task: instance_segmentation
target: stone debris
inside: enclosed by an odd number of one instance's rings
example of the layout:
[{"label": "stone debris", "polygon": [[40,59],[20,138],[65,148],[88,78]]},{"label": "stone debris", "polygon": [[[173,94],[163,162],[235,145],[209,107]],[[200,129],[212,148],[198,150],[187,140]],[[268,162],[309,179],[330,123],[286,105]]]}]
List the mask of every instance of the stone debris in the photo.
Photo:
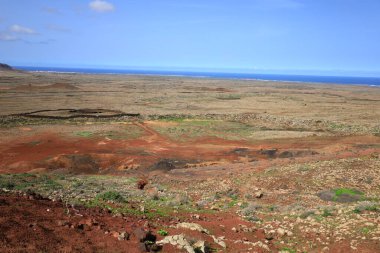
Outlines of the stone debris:
[{"label": "stone debris", "polygon": [[220,237],[217,237],[212,235],[211,237],[213,238],[214,242],[224,248],[228,247],[227,246],[225,242],[224,241],[225,237],[224,236]]},{"label": "stone debris", "polygon": [[195,243],[191,244],[189,240],[186,239],[185,235],[181,234],[177,235],[169,236],[167,236],[162,240],[155,243],[158,245],[170,244],[177,247],[179,249],[183,249],[187,251],[189,253],[194,253],[198,252],[207,253],[209,252],[209,247],[208,247],[206,242],[201,240],[196,241]]},{"label": "stone debris", "polygon": [[266,251],[270,251],[270,250],[269,246],[264,243],[260,241],[255,242],[251,242],[242,240],[238,240],[233,243],[240,243],[252,246],[253,247],[259,247],[266,250]]},{"label": "stone debris", "polygon": [[177,223],[176,228],[180,228],[189,229],[193,231],[197,231],[207,234],[209,234],[209,231],[201,226],[201,225],[195,223],[191,223],[183,222],[178,224]]}]

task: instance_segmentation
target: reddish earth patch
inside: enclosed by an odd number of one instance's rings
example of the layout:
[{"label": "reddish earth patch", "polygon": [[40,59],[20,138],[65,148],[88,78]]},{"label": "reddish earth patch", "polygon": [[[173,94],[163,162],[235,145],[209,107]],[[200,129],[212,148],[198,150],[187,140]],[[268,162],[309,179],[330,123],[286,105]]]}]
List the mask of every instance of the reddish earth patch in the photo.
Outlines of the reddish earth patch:
[{"label": "reddish earth patch", "polygon": [[[113,140],[105,138],[88,138],[63,136],[57,133],[51,132],[38,133],[34,135],[0,143],[0,173],[18,173],[36,170],[42,171],[63,168],[71,170],[76,173],[105,173],[136,169],[152,169],[163,160],[171,160],[175,166],[169,170],[189,164],[201,164],[205,162],[220,162],[224,163],[252,161],[256,160],[263,161],[280,160],[277,158],[312,160],[317,158],[322,160],[332,157],[348,157],[371,153],[380,151],[379,145],[380,138],[375,136],[322,137],[312,137],[300,139],[285,139],[274,141],[261,141],[253,144],[243,141],[232,141],[214,137],[205,137],[186,142],[172,140],[161,135],[147,125],[140,123],[134,124],[144,130],[145,134],[140,138],[132,140]],[[84,159],[91,160],[94,170],[75,165]]]},{"label": "reddish earth patch", "polygon": [[[213,249],[224,250],[215,243],[211,236],[222,237],[227,246],[226,252],[269,252],[260,247],[249,244],[266,241],[266,234],[259,224],[254,224],[243,220],[233,213],[203,214],[199,215],[187,214],[177,214],[170,217],[151,220],[147,220],[143,217],[131,216],[114,216],[105,210],[96,208],[88,209],[79,207],[67,209],[63,203],[42,199],[35,195],[21,195],[4,193],[0,192],[0,252],[126,252],[130,253],[147,252],[141,249],[141,232],[151,231],[158,241],[164,238],[156,232],[164,227],[172,235],[184,234],[187,238],[206,241]],[[352,249],[349,241],[331,242],[328,252],[363,252],[367,253],[379,251],[378,244],[369,241],[359,245],[357,251]],[[176,224],[183,222],[195,223],[210,231],[210,235],[182,228],[175,228]],[[267,242],[270,252],[276,252],[281,249],[280,238],[275,237]],[[186,252],[166,243],[162,248],[162,252],[172,253],[177,252]],[[298,246],[308,245],[307,241],[300,241]],[[309,252],[322,252],[322,248],[317,248]]]},{"label": "reddish earth patch", "polygon": [[142,252],[138,250],[138,240],[132,236],[127,240],[119,240],[114,235],[118,232],[127,231],[130,233],[135,229],[143,226],[144,221],[130,218],[113,217],[108,213],[102,210],[94,209],[84,209],[80,208],[76,211],[71,210],[71,215],[67,215],[63,204],[58,202],[52,202],[48,200],[32,200],[22,196],[8,195],[0,195],[0,252],[97,252],[101,251],[108,252]]},{"label": "reddish earth patch", "polygon": [[[174,226],[180,222],[195,222],[203,226],[217,236],[225,236],[230,240],[239,240],[243,237],[252,240],[259,240],[264,238],[263,231],[255,230],[249,233],[235,232],[230,229],[239,224],[249,226],[250,224],[231,214],[223,213],[216,215],[208,214],[196,219],[188,214],[184,215],[178,214],[174,217],[150,221],[134,216],[115,217],[103,209],[87,209],[79,207],[67,209],[61,202],[53,202],[49,200],[39,199],[32,195],[20,195],[0,193],[0,246],[1,250],[36,252],[123,252],[144,252],[140,246],[140,240],[136,234],[137,230],[152,231],[159,241],[164,238],[156,233],[162,227]],[[197,240],[205,240],[214,248],[221,248],[213,242],[212,237],[198,232],[185,229],[168,228],[170,235],[182,234]],[[247,250],[247,246],[230,243],[229,252],[238,252],[243,249]],[[184,252],[170,245],[163,245],[163,252]],[[120,241],[118,237],[122,232],[126,232],[128,239]],[[66,214],[69,209],[71,214]]]}]

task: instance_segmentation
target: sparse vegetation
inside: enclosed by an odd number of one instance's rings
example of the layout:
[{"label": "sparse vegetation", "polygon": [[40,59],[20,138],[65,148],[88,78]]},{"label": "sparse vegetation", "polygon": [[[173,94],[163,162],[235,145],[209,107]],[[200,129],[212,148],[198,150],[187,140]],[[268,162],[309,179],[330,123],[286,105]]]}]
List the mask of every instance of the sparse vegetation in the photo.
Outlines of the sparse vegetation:
[{"label": "sparse vegetation", "polygon": [[96,198],[97,200],[110,201],[121,203],[125,202],[126,201],[122,195],[118,192],[114,191],[109,191],[97,195]]},{"label": "sparse vegetation", "polygon": [[357,190],[345,188],[339,188],[334,190],[336,196],[338,196],[338,197],[342,195],[361,195],[365,194]]},{"label": "sparse vegetation", "polygon": [[217,97],[217,99],[224,100],[237,100],[241,99],[241,95],[235,94],[230,94],[228,95],[221,95]]},{"label": "sparse vegetation", "polygon": [[157,231],[158,234],[162,236],[167,236],[169,234],[166,230],[162,229],[161,229]]},{"label": "sparse vegetation", "polygon": [[87,131],[78,131],[80,132],[76,132],[75,135],[82,137],[89,137],[93,136],[93,132]]}]

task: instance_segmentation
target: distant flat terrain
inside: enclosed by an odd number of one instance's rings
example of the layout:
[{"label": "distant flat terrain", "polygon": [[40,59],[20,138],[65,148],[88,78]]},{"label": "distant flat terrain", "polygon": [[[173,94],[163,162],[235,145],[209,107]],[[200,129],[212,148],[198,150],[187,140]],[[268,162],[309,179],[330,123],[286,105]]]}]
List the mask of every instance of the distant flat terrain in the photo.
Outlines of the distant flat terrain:
[{"label": "distant flat terrain", "polygon": [[376,87],[337,85],[276,82],[259,81],[229,80],[194,78],[120,75],[97,75],[37,73],[0,72],[0,115],[5,115],[50,109],[83,108],[116,110],[128,113],[138,113],[146,115],[185,114],[193,115],[204,114],[233,114],[250,113],[298,119],[314,119],[329,120],[337,122],[372,126],[379,124],[380,114],[380,89]]}]

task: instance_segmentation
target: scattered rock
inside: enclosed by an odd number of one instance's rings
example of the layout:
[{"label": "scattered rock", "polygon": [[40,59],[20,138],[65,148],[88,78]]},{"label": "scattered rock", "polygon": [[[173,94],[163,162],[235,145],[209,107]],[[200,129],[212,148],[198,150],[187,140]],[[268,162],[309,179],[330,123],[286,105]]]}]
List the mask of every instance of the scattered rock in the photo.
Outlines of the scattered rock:
[{"label": "scattered rock", "polygon": [[166,159],[159,161],[159,162],[154,165],[153,165],[152,169],[155,170],[159,170],[168,171],[172,170],[176,168],[174,162],[168,159]]},{"label": "scattered rock", "polygon": [[209,234],[209,231],[208,230],[203,228],[201,225],[194,223],[188,223],[185,222],[177,224],[176,228],[182,228],[189,229],[194,231],[198,231],[206,234]]},{"label": "scattered rock", "polygon": [[154,242],[156,241],[156,236],[151,233],[151,231],[146,231],[142,228],[138,228],[134,230],[132,234],[133,234],[134,238],[135,237],[141,242],[149,241]]},{"label": "scattered rock", "polygon": [[196,253],[197,252],[207,253],[211,252],[211,249],[207,243],[207,242],[200,240],[198,241],[192,245]]},{"label": "scattered rock", "polygon": [[215,243],[219,245],[224,248],[228,247],[227,246],[225,242],[224,241],[225,238],[223,237],[218,237],[212,236],[213,239]]},{"label": "scattered rock", "polygon": [[176,246],[180,249],[184,249],[189,253],[196,253],[194,250],[194,249],[190,243],[188,241],[183,234],[179,234],[181,235],[166,236],[163,240],[157,242],[157,245],[172,244],[170,245]]},{"label": "scattered rock", "polygon": [[263,193],[262,191],[258,191],[254,193],[255,198],[262,198],[264,194]]},{"label": "scattered rock", "polygon": [[119,241],[125,240],[129,240],[130,236],[130,234],[124,231],[124,232],[119,233],[118,237],[117,237]]},{"label": "scattered rock", "polygon": [[149,182],[145,179],[140,179],[137,183],[137,188],[141,190],[145,189],[144,188],[148,183]]},{"label": "scattered rock", "polygon": [[262,149],[258,152],[262,155],[265,155],[269,158],[274,158],[277,152],[277,149]]}]

